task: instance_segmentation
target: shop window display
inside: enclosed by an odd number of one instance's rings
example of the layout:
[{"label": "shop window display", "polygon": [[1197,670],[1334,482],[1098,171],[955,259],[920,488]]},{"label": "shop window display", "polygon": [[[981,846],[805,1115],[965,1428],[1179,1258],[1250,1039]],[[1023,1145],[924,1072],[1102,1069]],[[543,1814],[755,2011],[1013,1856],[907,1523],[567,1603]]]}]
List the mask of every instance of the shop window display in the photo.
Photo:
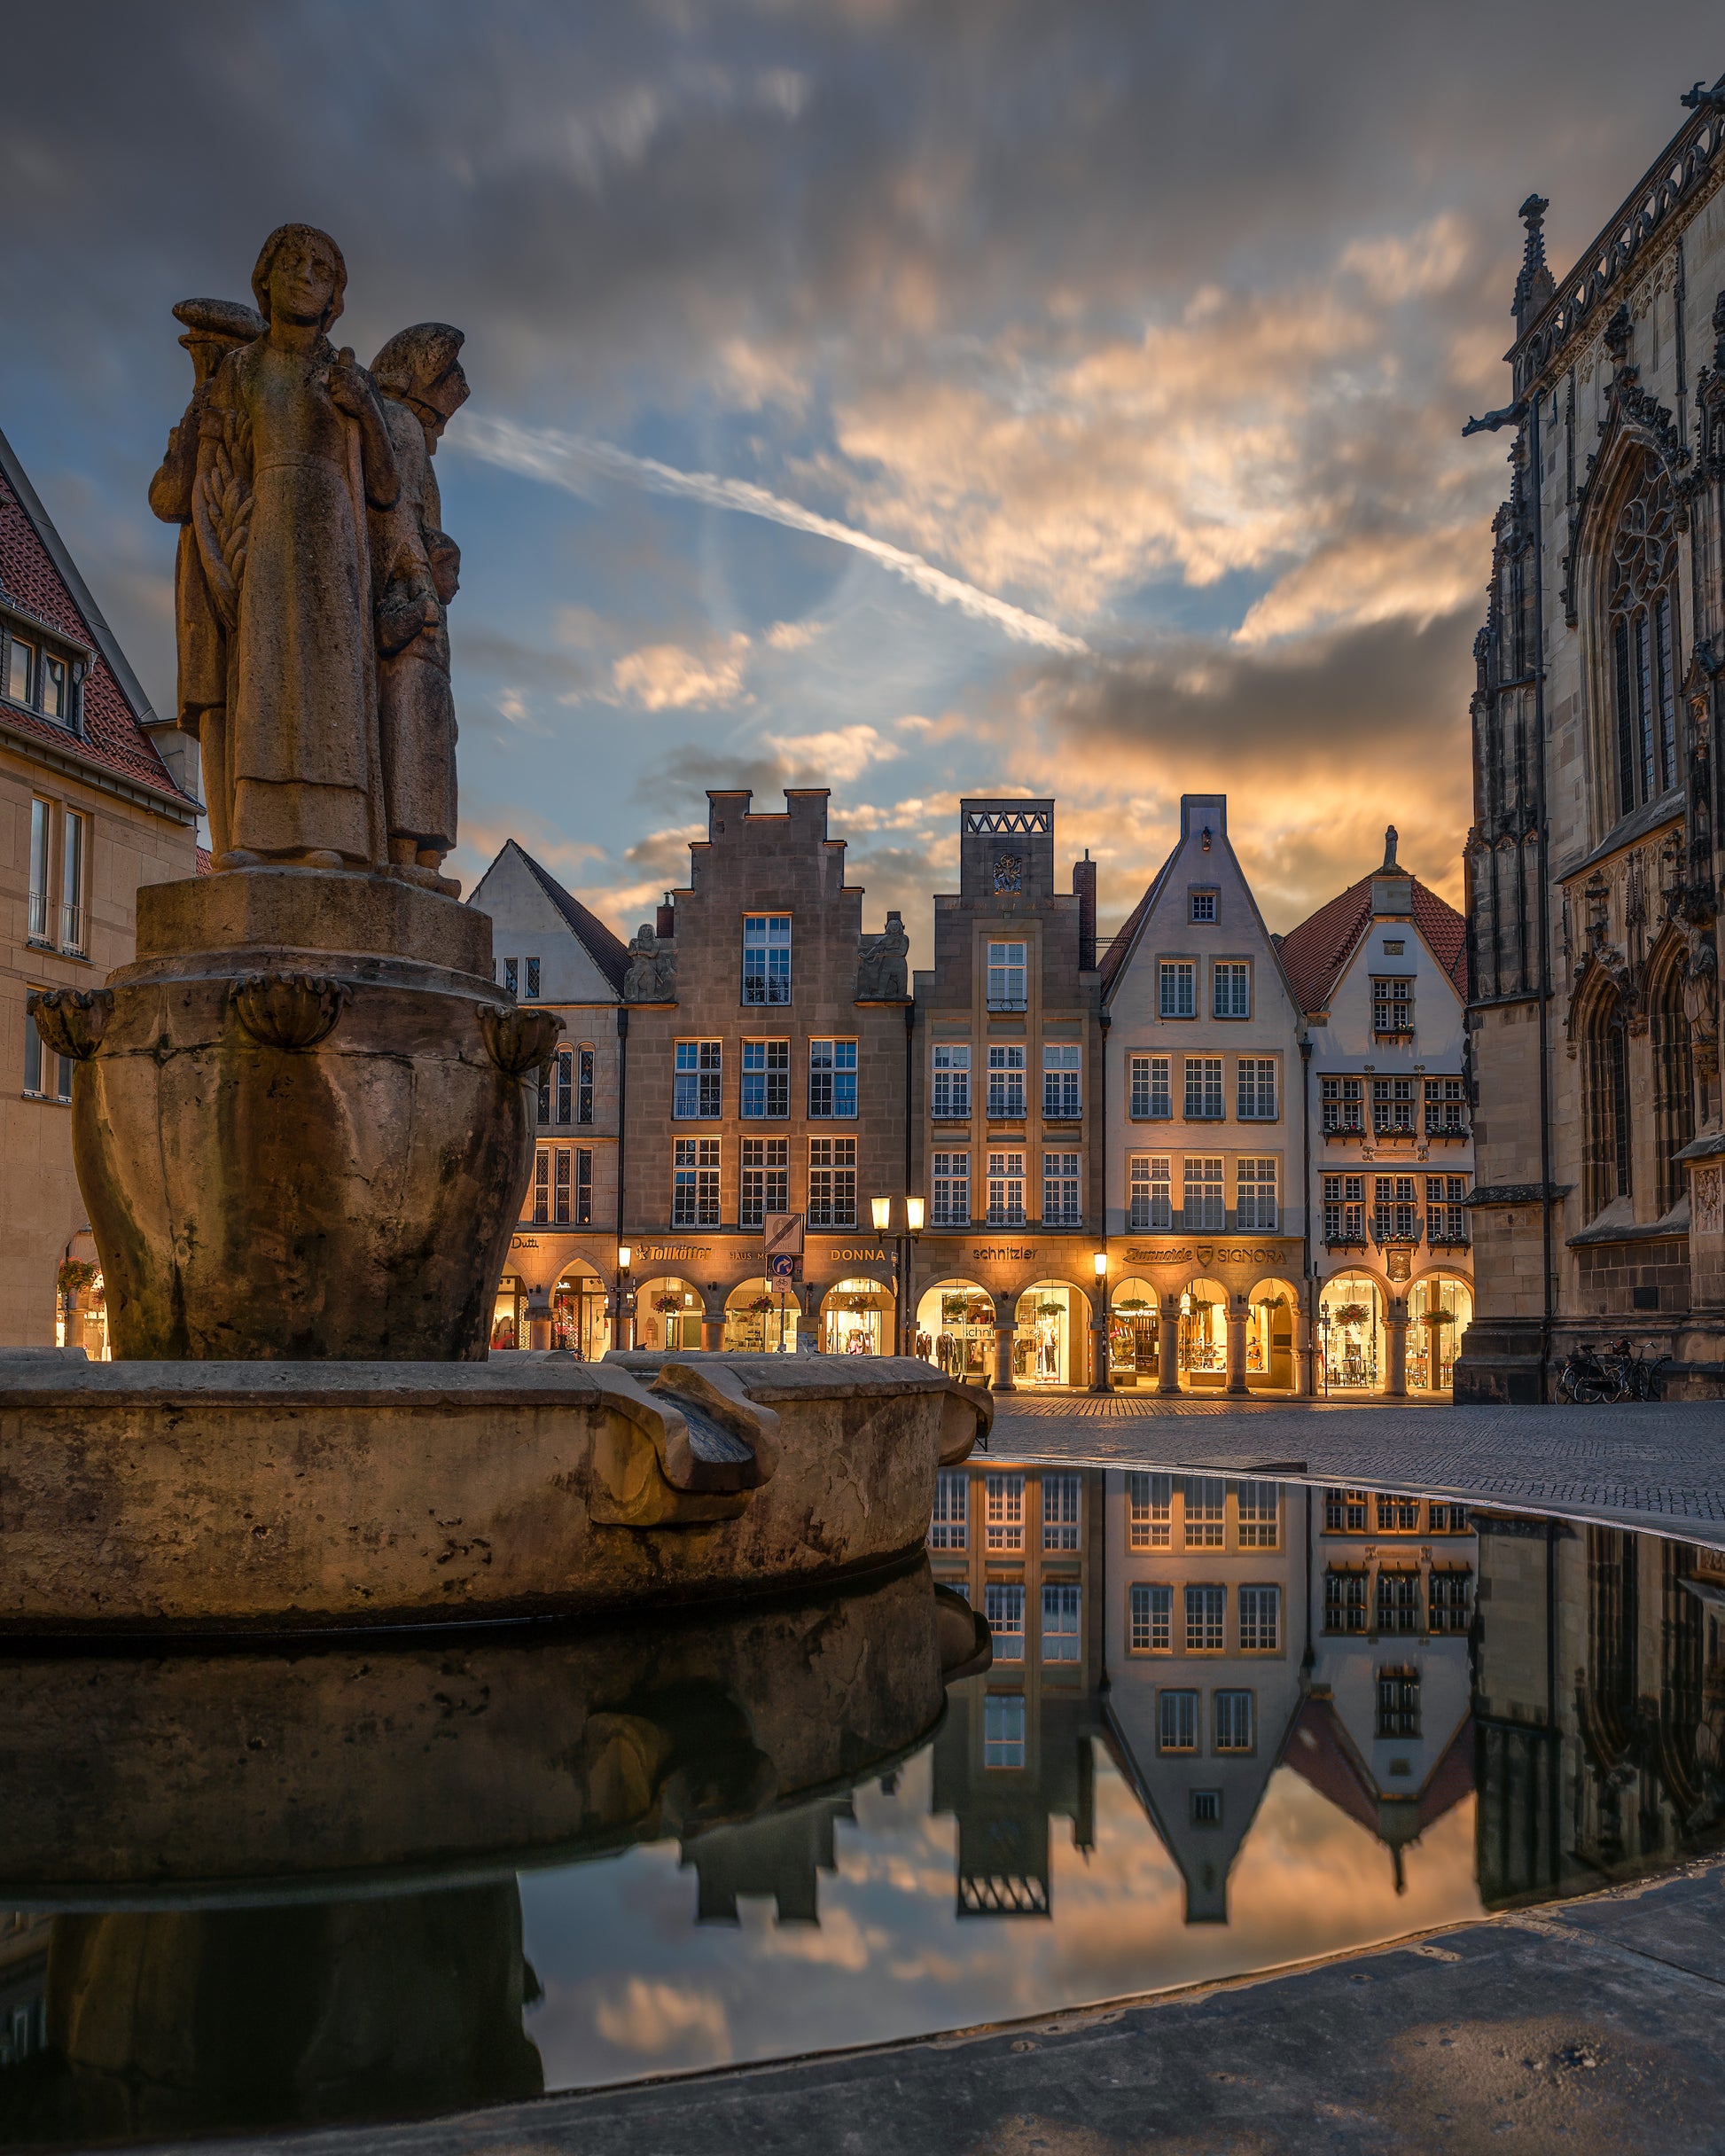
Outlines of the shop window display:
[{"label": "shop window display", "polygon": [[1410,1390],[1446,1393],[1452,1389],[1453,1370],[1471,1317],[1472,1296],[1465,1283],[1447,1277],[1433,1277],[1417,1283],[1409,1290],[1407,1374]]},{"label": "shop window display", "polygon": [[693,1285],[682,1279],[661,1277],[644,1284],[636,1294],[635,1339],[639,1348],[689,1351],[701,1348],[702,1297]]},{"label": "shop window display", "polygon": [[1320,1299],[1318,1341],[1326,1390],[1377,1390],[1385,1366],[1382,1299],[1377,1284],[1364,1273],[1350,1272],[1336,1276],[1325,1283]]},{"label": "shop window display", "polygon": [[795,1353],[799,1312],[795,1295],[774,1292],[772,1285],[763,1276],[741,1283],[727,1298],[722,1342],[725,1351],[760,1354]]},{"label": "shop window display", "polygon": [[917,1353],[953,1378],[977,1384],[987,1384],[993,1372],[994,1302],[980,1288],[964,1283],[948,1283],[925,1292],[917,1308]]},{"label": "shop window display", "polygon": [[1127,1387],[1156,1382],[1159,1371],[1159,1305],[1153,1285],[1141,1277],[1129,1277],[1120,1282],[1112,1297],[1109,1329],[1110,1371],[1112,1382]]},{"label": "shop window display", "polygon": [[1183,1293],[1180,1332],[1180,1369],[1194,1385],[1220,1384],[1225,1380],[1227,1339],[1227,1293],[1217,1282],[1199,1280]]},{"label": "shop window display", "polygon": [[890,1298],[875,1280],[860,1277],[843,1280],[825,1296],[822,1309],[823,1325],[822,1353],[878,1355],[890,1349]]},{"label": "shop window display", "polygon": [[609,1299],[604,1284],[596,1275],[565,1275],[553,1290],[551,1306],[551,1345],[586,1361],[600,1361],[612,1345]]},{"label": "shop window display", "polygon": [[1081,1295],[1062,1283],[1041,1283],[1026,1291],[1018,1301],[1013,1350],[1014,1381],[1027,1386],[1065,1386],[1081,1381],[1079,1333],[1088,1321]]}]

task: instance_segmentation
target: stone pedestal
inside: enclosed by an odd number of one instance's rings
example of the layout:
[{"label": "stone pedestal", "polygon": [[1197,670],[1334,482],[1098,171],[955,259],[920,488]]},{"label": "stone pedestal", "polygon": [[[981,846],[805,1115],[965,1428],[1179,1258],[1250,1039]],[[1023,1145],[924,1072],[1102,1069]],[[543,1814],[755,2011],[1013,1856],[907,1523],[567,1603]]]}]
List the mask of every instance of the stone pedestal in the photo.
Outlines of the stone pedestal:
[{"label": "stone pedestal", "polygon": [[1178,1361],[1179,1336],[1181,1319],[1179,1294],[1166,1294],[1163,1299],[1159,1333],[1159,1372],[1158,1393],[1164,1395],[1175,1395],[1180,1392]]},{"label": "stone pedestal", "polygon": [[43,1037],[78,1058],[73,1100],[76,1165],[104,1273],[113,1352],[118,1359],[482,1359],[492,1301],[532,1168],[535,1075],[559,1029],[554,1014],[520,1010],[493,984],[489,918],[439,894],[384,876],[287,868],[236,871],[140,890],[136,960],[92,996],[39,996],[33,1004]]},{"label": "stone pedestal", "polygon": [[1248,1313],[1243,1298],[1230,1298],[1226,1321],[1226,1392],[1229,1396],[1244,1397],[1248,1395],[1246,1371],[1246,1328]]}]

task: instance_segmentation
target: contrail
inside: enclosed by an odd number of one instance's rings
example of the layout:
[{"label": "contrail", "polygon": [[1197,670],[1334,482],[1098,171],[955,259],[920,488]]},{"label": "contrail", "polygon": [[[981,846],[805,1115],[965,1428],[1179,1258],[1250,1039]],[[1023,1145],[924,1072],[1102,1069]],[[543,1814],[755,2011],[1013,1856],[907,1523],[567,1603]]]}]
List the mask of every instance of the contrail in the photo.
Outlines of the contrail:
[{"label": "contrail", "polygon": [[805,508],[745,480],[680,470],[605,442],[548,428],[529,430],[501,418],[464,414],[449,443],[496,465],[584,495],[583,477],[597,473],[655,492],[705,503],[823,537],[867,555],[941,604],[956,606],[972,618],[991,622],[1011,638],[1073,655],[1090,655],[1087,644],[1056,625],[942,571],[922,557]]}]

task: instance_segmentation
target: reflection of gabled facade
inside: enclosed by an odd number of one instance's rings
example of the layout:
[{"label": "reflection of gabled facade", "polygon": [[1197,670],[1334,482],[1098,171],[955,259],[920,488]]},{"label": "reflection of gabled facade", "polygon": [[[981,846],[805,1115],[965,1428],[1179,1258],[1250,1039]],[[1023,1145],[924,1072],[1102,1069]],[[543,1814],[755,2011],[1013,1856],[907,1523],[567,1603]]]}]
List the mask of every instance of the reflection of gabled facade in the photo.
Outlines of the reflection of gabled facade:
[{"label": "reflection of gabled facade", "polygon": [[710,1828],[681,1847],[681,1862],[695,1869],[699,1881],[697,1922],[737,1924],[738,1896],[773,1897],[778,1923],[818,1923],[818,1873],[836,1871],[835,1826],[839,1820],[855,1824],[854,1801],[848,1793],[740,1824]]},{"label": "reflection of gabled facade", "polygon": [[1098,1472],[1010,1466],[970,1467],[941,1473],[929,1547],[936,1579],[963,1593],[988,1616],[994,1662],[987,1676],[953,1687],[946,1722],[934,1746],[933,1809],[955,1814],[958,1823],[958,1913],[1049,1915],[1051,1908],[1049,1819],[1055,1813],[1071,1819],[1074,1846],[1084,1850],[1094,1845],[1092,1738],[1104,1652],[1099,1597],[1103,1477]]},{"label": "reflection of gabled facade", "polygon": [[1300,1705],[1302,1594],[1307,1492],[1271,1482],[1109,1471],[1104,1474],[1108,1590],[1104,1620],[1108,1677],[1104,1740],[1183,1873],[1188,1923],[1227,1922],[1227,1881]]}]

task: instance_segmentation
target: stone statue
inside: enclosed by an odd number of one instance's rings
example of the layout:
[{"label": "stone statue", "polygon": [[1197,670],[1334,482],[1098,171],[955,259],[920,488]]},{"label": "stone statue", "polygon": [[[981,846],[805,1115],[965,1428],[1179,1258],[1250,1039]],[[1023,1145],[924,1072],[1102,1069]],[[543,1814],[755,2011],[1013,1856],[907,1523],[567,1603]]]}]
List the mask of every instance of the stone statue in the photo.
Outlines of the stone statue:
[{"label": "stone statue", "polygon": [[289,223],[269,235],[251,278],[266,332],[222,359],[207,386],[191,511],[202,567],[227,638],[226,845],[217,867],[293,864],[332,869],[371,866],[385,858],[368,509],[389,509],[401,490],[394,449],[376,387],[347,348],[337,353],[324,333],[342,310],[347,269],[334,240],[313,227]]},{"label": "stone statue", "polygon": [[440,875],[443,857],[455,843],[457,826],[456,746],[457,731],[451,682],[446,612],[458,585],[459,550],[441,529],[441,502],[432,459],[444,426],[470,394],[458,358],[464,333],[443,324],[422,324],[398,333],[379,351],[370,371],[383,403],[402,487],[394,505],[371,511],[379,654],[379,715],[385,830],[392,872],[458,894],[458,887]]},{"label": "stone statue", "polygon": [[238,303],[191,298],[172,310],[187,329],[180,342],[189,352],[194,369],[194,393],[181,423],[172,430],[163,462],[151,483],[148,500],[156,517],[181,527],[175,575],[178,674],[177,720],[181,730],[199,741],[202,777],[214,851],[221,855],[229,849],[226,745],[227,631],[213,599],[192,525],[192,507],[202,425],[214,371],[229,352],[263,335],[266,324],[254,309]]},{"label": "stone statue", "polygon": [[899,911],[888,912],[885,930],[878,936],[864,940],[858,969],[856,996],[857,1001],[881,1001],[902,1000],[907,996],[909,940]]},{"label": "stone statue", "polygon": [[669,1002],[676,999],[676,957],[675,941],[671,939],[660,940],[650,924],[642,924],[628,947],[631,960],[625,979],[623,994],[626,1002]]},{"label": "stone statue", "polygon": [[1691,924],[1687,932],[1687,957],[1682,991],[1684,1011],[1698,1074],[1709,1082],[1718,1072],[1719,996],[1717,953],[1713,938],[1699,926]]}]

